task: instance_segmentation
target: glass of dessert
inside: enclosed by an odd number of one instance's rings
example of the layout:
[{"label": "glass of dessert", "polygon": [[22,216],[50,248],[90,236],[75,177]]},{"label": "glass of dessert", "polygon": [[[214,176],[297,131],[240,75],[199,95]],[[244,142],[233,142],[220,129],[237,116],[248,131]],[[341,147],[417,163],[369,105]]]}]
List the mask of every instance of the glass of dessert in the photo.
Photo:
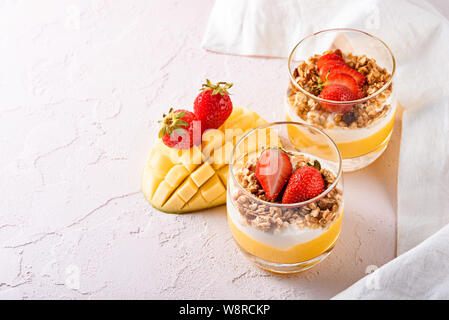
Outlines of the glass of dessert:
[{"label": "glass of dessert", "polygon": [[294,47],[288,59],[289,79],[286,101],[287,120],[312,124],[326,132],[336,143],[340,150],[343,160],[343,168],[345,172],[361,169],[376,160],[387,147],[392,132],[397,105],[393,85],[393,80],[396,66],[395,59],[389,47],[380,39],[365,32],[353,29],[331,29],[315,33],[304,38]]},{"label": "glass of dessert", "polygon": [[229,164],[229,176],[227,190],[227,213],[228,221],[234,240],[248,259],[261,268],[275,273],[289,274],[307,270],[327,257],[337,241],[342,226],[343,205],[342,159],[339,150],[330,137],[321,130],[308,124],[287,121],[267,124],[254,129],[243,136],[234,147]]}]

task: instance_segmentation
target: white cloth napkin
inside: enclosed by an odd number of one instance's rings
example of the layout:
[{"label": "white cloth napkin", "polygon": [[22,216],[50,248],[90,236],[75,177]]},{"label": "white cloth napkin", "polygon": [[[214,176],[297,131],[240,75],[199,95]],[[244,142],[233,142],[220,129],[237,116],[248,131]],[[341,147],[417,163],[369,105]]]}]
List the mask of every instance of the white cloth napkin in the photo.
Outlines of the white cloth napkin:
[{"label": "white cloth napkin", "polygon": [[[397,253],[401,254],[414,247],[449,223],[449,132],[449,22],[425,1],[399,0],[394,1],[378,0],[353,1],[349,0],[217,0],[213,8],[203,40],[202,46],[209,50],[224,53],[241,55],[287,57],[293,46],[306,35],[324,29],[339,27],[349,27],[364,30],[381,38],[391,47],[398,64],[395,83],[399,101],[404,109],[398,179],[398,236]],[[448,251],[440,248],[441,257],[416,248],[407,254],[407,259],[395,260],[379,270],[384,280],[394,280],[399,269],[405,276],[419,274],[422,267],[449,265]],[[449,235],[449,227],[426,241],[424,248],[438,248]],[[355,285],[354,293],[346,293],[346,297],[374,297],[386,298],[385,292],[378,290],[368,296]],[[414,281],[415,288],[434,290],[425,286],[437,279],[426,273],[430,278],[422,283]],[[412,290],[409,297],[422,297],[425,291],[427,297],[439,295],[427,291]],[[414,263],[409,265],[409,261],[426,261],[426,264]]]},{"label": "white cloth napkin", "polygon": [[413,249],[407,252],[366,276],[344,291],[335,296],[333,299],[440,299],[449,299],[449,274],[447,268],[447,264],[449,260],[449,224],[445,227]]}]

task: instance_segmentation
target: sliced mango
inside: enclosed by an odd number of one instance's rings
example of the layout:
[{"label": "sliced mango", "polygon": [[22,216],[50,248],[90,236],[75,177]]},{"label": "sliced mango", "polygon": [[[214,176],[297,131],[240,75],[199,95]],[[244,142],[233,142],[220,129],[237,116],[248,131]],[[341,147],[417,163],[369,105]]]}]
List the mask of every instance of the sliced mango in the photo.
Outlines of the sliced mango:
[{"label": "sliced mango", "polygon": [[196,170],[191,174],[191,178],[199,188],[201,186],[211,177],[212,177],[215,172],[211,165],[207,162],[205,162]]},{"label": "sliced mango", "polygon": [[162,175],[167,173],[173,166],[174,165],[171,161],[170,157],[167,155],[160,152],[154,152],[150,159],[149,167],[153,168],[158,170]]},{"label": "sliced mango", "polygon": [[143,193],[148,196],[146,197],[151,199],[153,196],[160,183],[164,180],[164,175],[161,175],[161,173],[155,169],[148,166],[146,166],[144,170],[144,176],[149,176],[153,177],[146,182],[148,183],[143,184]]},{"label": "sliced mango", "polygon": [[231,156],[234,145],[231,141],[226,141],[224,145],[215,150],[209,159],[209,161],[214,169],[217,170],[227,165],[229,160]]},{"label": "sliced mango", "polygon": [[[181,213],[195,211],[225,204],[226,200],[226,191],[229,167],[228,162],[235,144],[246,132],[266,123],[257,113],[241,108],[234,107],[230,116],[220,128],[208,130],[203,134],[201,146],[195,146],[187,150],[180,150],[168,147],[160,139],[156,139],[144,170],[142,181],[142,190],[146,198],[152,206],[162,211],[170,213]],[[278,144],[263,134],[258,143]],[[249,148],[253,151],[254,147]]]},{"label": "sliced mango", "polygon": [[171,168],[169,172],[167,174],[165,180],[170,186],[175,187],[179,186],[182,181],[189,175],[189,171],[182,165],[175,165],[175,166]]},{"label": "sliced mango", "polygon": [[229,168],[230,167],[226,166],[224,167],[223,167],[217,171],[218,176],[225,187],[227,187],[227,183]]},{"label": "sliced mango", "polygon": [[200,191],[203,197],[206,201],[210,203],[211,202],[227,191],[220,180],[217,175],[215,175],[209,179],[200,189]]},{"label": "sliced mango", "polygon": [[169,197],[174,190],[174,187],[170,186],[170,184],[165,180],[164,179],[159,185],[155,193],[152,198],[154,205],[157,206],[161,207]]},{"label": "sliced mango", "polygon": [[177,211],[181,210],[185,203],[180,197],[179,195],[175,194],[173,194],[165,203],[163,206],[163,210],[168,211]]},{"label": "sliced mango", "polygon": [[195,195],[198,190],[198,188],[191,178],[187,178],[184,182],[179,188],[177,192],[177,193],[182,200],[186,203],[187,202]]},{"label": "sliced mango", "polygon": [[[199,210],[209,207],[208,202],[207,204],[206,200],[202,197],[201,192],[197,192],[187,204],[183,207],[186,212],[196,211]],[[213,206],[211,205],[209,206],[211,207]]]},{"label": "sliced mango", "polygon": [[217,129],[212,129],[205,131],[202,137],[202,150],[203,154],[207,157],[216,149],[221,147],[223,145],[225,136],[224,135],[224,134],[221,130]]}]

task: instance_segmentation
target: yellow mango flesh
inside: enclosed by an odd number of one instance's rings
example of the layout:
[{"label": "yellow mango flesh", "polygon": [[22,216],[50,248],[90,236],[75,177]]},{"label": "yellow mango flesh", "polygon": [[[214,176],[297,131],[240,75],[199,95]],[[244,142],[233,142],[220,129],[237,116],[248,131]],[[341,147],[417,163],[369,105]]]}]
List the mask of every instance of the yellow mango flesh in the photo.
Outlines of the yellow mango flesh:
[{"label": "yellow mango flesh", "polygon": [[258,114],[243,108],[234,107],[230,116],[220,128],[208,130],[203,134],[201,146],[195,146],[188,150],[180,150],[168,147],[160,139],[156,139],[143,172],[142,185],[142,192],[151,205],[159,210],[169,213],[182,213],[200,210],[225,204],[228,172],[228,163],[233,147],[242,135],[255,128],[266,123]]}]

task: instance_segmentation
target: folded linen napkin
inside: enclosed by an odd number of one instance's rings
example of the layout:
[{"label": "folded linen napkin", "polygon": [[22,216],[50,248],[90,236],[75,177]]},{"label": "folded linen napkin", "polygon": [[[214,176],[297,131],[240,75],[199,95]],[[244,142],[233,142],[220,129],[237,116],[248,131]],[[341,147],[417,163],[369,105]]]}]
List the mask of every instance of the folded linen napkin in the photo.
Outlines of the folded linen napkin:
[{"label": "folded linen napkin", "polygon": [[347,299],[449,299],[449,274],[447,270],[449,259],[449,224],[439,231],[413,249],[407,252],[366,276],[333,298],[338,300]]},{"label": "folded linen napkin", "polygon": [[[425,1],[399,0],[395,1],[375,0],[360,1],[340,0],[282,0],[278,1],[262,0],[217,0],[213,8],[203,40],[202,46],[209,50],[224,53],[241,55],[286,57],[297,42],[310,33],[329,28],[346,27],[361,29],[373,34],[384,40],[391,47],[398,64],[395,83],[399,101],[404,108],[398,179],[398,230],[397,253],[401,254],[416,246],[449,222],[449,188],[446,183],[449,179],[449,78],[447,54],[449,50],[449,22]],[[395,262],[388,266],[388,271],[401,269],[404,275],[412,275],[419,271],[423,264],[405,265],[401,262]],[[435,255],[425,255],[425,250],[412,250],[409,255],[418,261],[428,261],[426,265],[442,265]],[[449,234],[448,227],[430,239],[425,248],[437,248]],[[443,262],[449,263],[449,256],[441,251]],[[358,297],[376,297],[362,294]],[[419,297],[420,292],[416,289],[415,294]]]}]

